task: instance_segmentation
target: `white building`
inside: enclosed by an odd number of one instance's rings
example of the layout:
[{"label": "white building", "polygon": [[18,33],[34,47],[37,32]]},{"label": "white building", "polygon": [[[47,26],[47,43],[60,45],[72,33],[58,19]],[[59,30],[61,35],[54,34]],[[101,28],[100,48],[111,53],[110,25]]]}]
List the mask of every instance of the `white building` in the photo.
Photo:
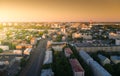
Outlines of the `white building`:
[{"label": "white building", "polygon": [[37,38],[32,38],[30,42],[30,44],[34,45],[37,44]]},{"label": "white building", "polygon": [[90,34],[84,33],[73,33],[72,36],[73,40],[75,38],[81,38],[88,39],[92,39],[92,36]]},{"label": "white building", "polygon": [[16,54],[22,55],[22,50],[13,50],[13,53]]},{"label": "white building", "polygon": [[52,51],[46,51],[45,54],[45,56],[43,64],[48,64],[52,63],[53,60]]},{"label": "white building", "polygon": [[120,45],[120,39],[115,39],[115,45]]},{"label": "white building", "polygon": [[3,40],[7,38],[5,37],[7,37],[5,32],[4,31],[0,31],[0,40],[3,39]]},{"label": "white building", "polygon": [[102,65],[109,64],[110,64],[110,59],[109,59],[106,57],[100,54],[98,54],[98,58],[99,58]]},{"label": "white building", "polygon": [[69,61],[71,65],[74,75],[75,76],[84,76],[84,70],[77,59],[70,59]]},{"label": "white building", "polygon": [[73,54],[72,50],[70,48],[66,48],[64,49],[65,55],[66,57],[70,57],[71,54]]},{"label": "white building", "polygon": [[26,55],[30,55],[32,50],[32,48],[28,48],[24,50],[24,54]]},{"label": "white building", "polygon": [[120,38],[120,34],[119,33],[115,33],[111,32],[109,34],[109,39],[119,39]]},{"label": "white building", "polygon": [[53,74],[52,69],[44,69],[41,71],[41,75],[39,76],[54,76],[54,72]]},{"label": "white building", "polygon": [[0,45],[0,48],[4,51],[9,50],[9,46],[4,45]]},{"label": "white building", "polygon": [[73,40],[75,38],[80,38],[81,36],[81,34],[79,33],[73,33],[72,36]]},{"label": "white building", "polygon": [[111,56],[110,58],[113,63],[116,64],[120,63],[120,56]]}]

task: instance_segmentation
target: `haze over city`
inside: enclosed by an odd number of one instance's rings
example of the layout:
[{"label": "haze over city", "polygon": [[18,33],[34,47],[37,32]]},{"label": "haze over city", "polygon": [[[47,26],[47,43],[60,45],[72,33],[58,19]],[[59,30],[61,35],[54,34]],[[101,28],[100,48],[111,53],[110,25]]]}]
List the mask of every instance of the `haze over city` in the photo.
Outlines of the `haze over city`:
[{"label": "haze over city", "polygon": [[120,1],[118,0],[0,0],[0,22],[16,22],[14,21],[21,22],[32,22],[30,21],[37,22],[43,22],[41,21],[48,22],[66,22],[64,21],[71,22],[69,21],[78,22],[87,21],[91,20],[96,21],[102,22],[100,21],[109,22],[119,22],[120,20],[120,9],[119,11],[120,5],[119,6]]}]

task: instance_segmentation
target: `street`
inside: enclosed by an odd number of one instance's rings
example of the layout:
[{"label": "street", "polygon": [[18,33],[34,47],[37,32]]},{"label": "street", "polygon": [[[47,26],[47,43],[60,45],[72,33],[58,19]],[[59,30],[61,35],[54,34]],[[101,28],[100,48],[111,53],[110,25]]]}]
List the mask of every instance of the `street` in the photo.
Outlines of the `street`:
[{"label": "street", "polygon": [[30,59],[26,65],[25,68],[24,67],[20,74],[19,76],[40,76],[40,73],[43,62],[45,54],[46,47],[47,43],[47,39],[41,39],[36,49],[35,47],[33,50],[33,52],[30,58]]}]

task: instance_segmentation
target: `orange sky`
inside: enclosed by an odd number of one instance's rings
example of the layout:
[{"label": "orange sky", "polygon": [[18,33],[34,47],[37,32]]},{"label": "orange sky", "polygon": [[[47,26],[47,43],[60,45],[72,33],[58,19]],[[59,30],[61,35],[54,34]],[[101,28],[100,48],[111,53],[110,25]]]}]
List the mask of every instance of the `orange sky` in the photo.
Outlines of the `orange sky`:
[{"label": "orange sky", "polygon": [[61,22],[66,21],[89,21],[91,18],[94,21],[120,21],[120,0],[0,0],[0,22],[7,21],[40,21],[46,21],[44,22],[51,21],[59,21]]}]

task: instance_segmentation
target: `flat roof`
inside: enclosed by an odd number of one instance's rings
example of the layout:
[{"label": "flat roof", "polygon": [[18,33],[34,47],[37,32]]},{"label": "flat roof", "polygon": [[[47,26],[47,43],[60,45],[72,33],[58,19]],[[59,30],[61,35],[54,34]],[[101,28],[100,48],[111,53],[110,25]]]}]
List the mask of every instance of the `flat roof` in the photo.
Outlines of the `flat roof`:
[{"label": "flat roof", "polygon": [[84,72],[84,70],[80,64],[77,59],[69,59],[69,61],[72,67],[72,70],[76,72]]},{"label": "flat roof", "polygon": [[72,50],[69,48],[65,48],[65,52],[69,54],[73,54]]}]

